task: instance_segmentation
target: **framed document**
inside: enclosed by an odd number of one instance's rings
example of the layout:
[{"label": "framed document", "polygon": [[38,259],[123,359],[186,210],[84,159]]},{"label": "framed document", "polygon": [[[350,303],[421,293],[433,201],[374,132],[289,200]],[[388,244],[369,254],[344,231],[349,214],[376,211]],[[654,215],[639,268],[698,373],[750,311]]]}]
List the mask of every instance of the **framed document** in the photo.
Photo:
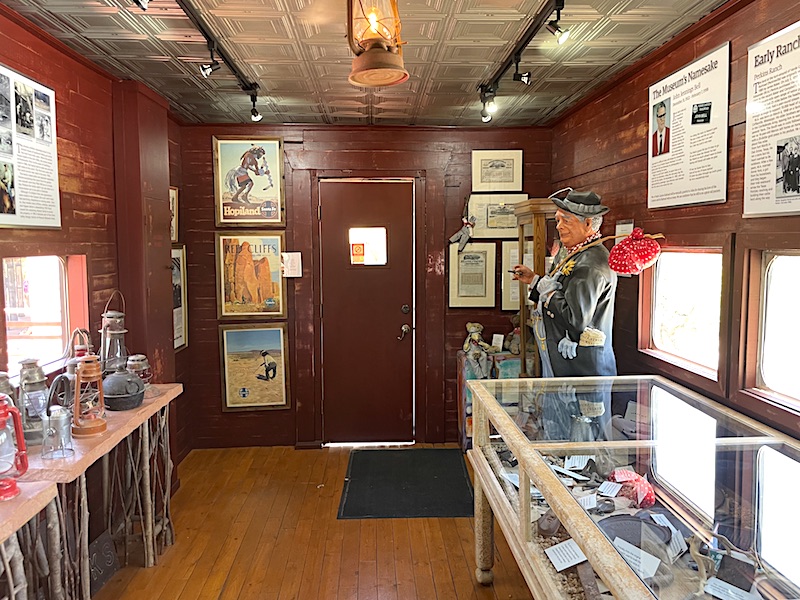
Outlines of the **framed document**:
[{"label": "framed document", "polygon": [[[526,293],[527,285],[523,284],[516,280],[512,280],[512,273],[508,272],[517,264],[523,264],[533,269],[533,243],[530,239],[526,244],[525,254],[521,259],[519,256],[519,241],[502,241],[501,294],[501,310],[520,310],[520,289],[522,286],[522,293]],[[529,300],[527,304],[532,304]]]},{"label": "framed document", "polygon": [[522,190],[522,177],[523,155],[522,150],[474,150],[472,154],[472,192],[496,192],[505,191],[518,192]]},{"label": "framed document", "polygon": [[496,247],[494,243],[468,243],[463,251],[458,253],[458,244],[449,244],[449,307],[495,307],[495,287]]},{"label": "framed document", "polygon": [[518,202],[527,200],[528,196],[524,194],[472,194],[469,199],[468,206],[469,217],[475,217],[475,222],[472,238],[518,238],[518,228],[513,206]]},{"label": "framed document", "polygon": [[284,226],[283,147],[281,139],[253,139],[213,137],[214,184],[217,226]]},{"label": "framed document", "polygon": [[170,241],[174,243],[179,241],[178,238],[178,188],[170,186],[169,191],[170,225]]},{"label": "framed document", "polygon": [[222,385],[223,411],[278,409],[290,408],[290,397],[288,393],[288,348],[285,322],[255,325],[224,325],[219,327]]},{"label": "framed document", "polygon": [[186,297],[186,253],[184,244],[179,246],[174,246],[171,250],[171,262],[173,297],[173,324],[174,350],[182,350],[188,346],[188,315]]}]

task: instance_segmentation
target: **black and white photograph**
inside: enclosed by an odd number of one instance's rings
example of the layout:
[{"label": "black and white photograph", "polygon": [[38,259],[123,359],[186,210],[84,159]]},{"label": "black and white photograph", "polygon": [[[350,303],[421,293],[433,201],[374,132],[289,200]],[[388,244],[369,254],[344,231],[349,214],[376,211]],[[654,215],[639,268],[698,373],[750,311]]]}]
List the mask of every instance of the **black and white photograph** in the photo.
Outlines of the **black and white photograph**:
[{"label": "black and white photograph", "polygon": [[37,140],[50,144],[52,141],[52,124],[50,115],[37,112],[35,118],[36,127],[35,130],[35,137]]},{"label": "black and white photograph", "polygon": [[800,134],[778,140],[776,146],[776,179],[775,194],[776,198],[795,198],[800,196]]},{"label": "black and white photograph", "polygon": [[5,214],[16,214],[15,195],[14,170],[13,164],[5,162],[0,162],[0,213]]},{"label": "black and white photograph", "polygon": [[7,75],[0,73],[0,127],[10,128],[12,111],[11,106],[11,98],[10,79]]},{"label": "black and white photograph", "polygon": [[35,90],[34,94],[34,98],[35,106],[36,111],[43,111],[50,112],[50,106],[51,100],[49,94],[43,91],[39,90]]},{"label": "black and white photograph", "polygon": [[12,134],[10,130],[6,129],[0,128],[0,154],[12,155],[13,148],[12,141]]},{"label": "black and white photograph", "polygon": [[185,246],[176,246],[171,249],[171,263],[173,298],[173,328],[174,350],[180,350],[188,346],[188,325],[187,321],[188,317],[186,295],[186,255]]},{"label": "black and white photograph", "polygon": [[14,84],[15,92],[15,107],[16,129],[19,134],[26,135],[32,137],[34,136],[34,127],[33,88],[16,80]]}]

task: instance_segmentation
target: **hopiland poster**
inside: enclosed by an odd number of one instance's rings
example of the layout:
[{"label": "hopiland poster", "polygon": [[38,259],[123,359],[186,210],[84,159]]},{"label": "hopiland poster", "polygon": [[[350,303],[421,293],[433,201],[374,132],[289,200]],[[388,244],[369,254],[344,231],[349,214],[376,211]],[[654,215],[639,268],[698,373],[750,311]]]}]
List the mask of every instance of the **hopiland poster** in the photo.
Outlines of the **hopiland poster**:
[{"label": "hopiland poster", "polygon": [[750,47],[748,53],[744,202],[744,217],[800,214],[800,114],[797,110],[800,92],[800,21]]},{"label": "hopiland poster", "polygon": [[728,114],[730,49],[727,43],[649,88],[648,169],[648,209],[698,204],[726,202],[728,132]]},{"label": "hopiland poster", "polygon": [[56,121],[56,104],[54,91],[11,70],[0,65],[0,227],[37,228],[60,228],[61,221],[55,125]]}]

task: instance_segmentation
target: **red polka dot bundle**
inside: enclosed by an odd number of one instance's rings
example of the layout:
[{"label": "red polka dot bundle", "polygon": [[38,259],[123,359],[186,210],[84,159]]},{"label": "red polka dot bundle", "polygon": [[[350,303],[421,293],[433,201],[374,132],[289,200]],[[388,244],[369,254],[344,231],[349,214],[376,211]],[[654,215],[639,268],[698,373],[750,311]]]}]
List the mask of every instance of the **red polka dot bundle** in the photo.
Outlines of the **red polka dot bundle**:
[{"label": "red polka dot bundle", "polygon": [[621,483],[623,487],[620,491],[619,494],[633,501],[638,508],[648,508],[653,506],[655,502],[655,493],[653,487],[646,479],[637,473],[628,469],[616,469],[607,476],[609,481]]},{"label": "red polka dot bundle", "polygon": [[636,227],[631,234],[613,247],[610,251],[608,262],[612,270],[621,274],[637,274],[654,264],[660,255],[660,245],[652,238],[664,236],[651,236],[644,234],[643,229]]}]

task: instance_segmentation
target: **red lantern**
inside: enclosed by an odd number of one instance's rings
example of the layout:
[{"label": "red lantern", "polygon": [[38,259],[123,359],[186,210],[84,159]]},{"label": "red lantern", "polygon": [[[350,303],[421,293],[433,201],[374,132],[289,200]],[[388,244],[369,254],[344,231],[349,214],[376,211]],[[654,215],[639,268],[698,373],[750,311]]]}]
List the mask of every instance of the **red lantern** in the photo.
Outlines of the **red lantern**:
[{"label": "red lantern", "polygon": [[[11,404],[10,398],[4,394],[0,394],[0,478],[0,501],[9,500],[17,496],[20,491],[15,480],[21,476],[28,470],[28,463],[22,423],[19,410]],[[13,443],[10,416],[13,420],[13,437],[16,441],[16,448]]]}]

